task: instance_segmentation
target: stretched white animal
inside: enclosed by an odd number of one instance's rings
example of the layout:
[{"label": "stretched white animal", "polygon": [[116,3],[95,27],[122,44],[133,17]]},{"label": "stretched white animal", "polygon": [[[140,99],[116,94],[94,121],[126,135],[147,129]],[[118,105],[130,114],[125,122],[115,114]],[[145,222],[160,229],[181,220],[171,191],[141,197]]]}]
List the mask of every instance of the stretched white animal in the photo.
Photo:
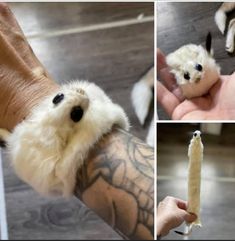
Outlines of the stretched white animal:
[{"label": "stretched white animal", "polygon": [[203,145],[201,141],[201,132],[199,131],[195,131],[191,140],[190,143],[188,150],[189,163],[188,178],[188,203],[187,212],[195,214],[197,218],[194,222],[190,223],[187,223],[187,231],[184,233],[176,231],[176,233],[183,235],[189,235],[192,231],[193,226],[201,226],[200,213],[200,200],[201,178],[201,167],[203,159]]},{"label": "stretched white animal", "polygon": [[189,213],[193,213],[197,215],[197,219],[192,223],[189,225],[196,225],[201,226],[200,213],[200,197],[201,175],[201,166],[203,158],[203,145],[201,141],[201,132],[199,131],[195,131],[191,140],[188,151],[189,163],[188,184],[188,206],[187,210]]},{"label": "stretched white animal", "polygon": [[209,89],[219,80],[220,72],[220,68],[213,57],[213,54],[211,48],[211,37],[210,32],[207,37],[206,44],[206,48],[200,45],[190,44],[183,46],[167,56],[166,61],[170,68],[170,72],[173,73],[176,79],[177,83],[181,90],[185,98],[190,99],[194,97],[199,97],[204,95],[208,93]]},{"label": "stretched white animal", "polygon": [[[216,12],[215,17],[215,21],[218,27],[222,34],[224,34],[225,33],[227,17],[227,13],[231,12],[231,11],[235,10],[235,2],[224,2]],[[235,28],[235,19],[232,19],[229,24],[227,33],[226,42],[226,50],[227,52],[232,53],[234,52],[234,46]]]},{"label": "stretched white animal", "polygon": [[115,124],[125,130],[129,130],[129,121],[123,109],[118,105],[112,102],[110,98],[95,84],[84,81],[75,81],[61,87],[58,93],[48,97],[32,111],[31,115],[25,120],[16,126],[12,133],[8,133],[6,130],[0,129],[0,137],[5,141],[12,164],[15,171],[18,176],[40,193],[47,195],[54,194],[66,196],[72,196],[75,187],[77,171],[82,165],[90,149],[102,136],[110,131]]}]

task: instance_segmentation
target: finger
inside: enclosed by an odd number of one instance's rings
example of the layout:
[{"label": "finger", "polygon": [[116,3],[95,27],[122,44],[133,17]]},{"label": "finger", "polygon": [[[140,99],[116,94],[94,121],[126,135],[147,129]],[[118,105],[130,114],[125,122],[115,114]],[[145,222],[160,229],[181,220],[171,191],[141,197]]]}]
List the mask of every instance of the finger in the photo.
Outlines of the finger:
[{"label": "finger", "polygon": [[18,26],[17,22],[14,17],[12,12],[11,11],[9,7],[6,3],[0,3],[0,17],[1,23],[0,27],[3,28],[5,27],[3,26],[16,27]]},{"label": "finger", "polygon": [[178,207],[179,208],[183,210],[187,210],[187,202],[183,200],[176,198],[175,197],[175,202]]},{"label": "finger", "polygon": [[181,199],[172,197],[169,197],[170,200],[174,202],[177,206],[179,208],[183,210],[187,210],[187,202]]},{"label": "finger", "polygon": [[167,67],[165,56],[163,52],[158,48],[157,51],[157,72],[160,72],[160,70]]},{"label": "finger", "polygon": [[165,68],[160,71],[160,79],[164,81],[165,86],[178,98],[181,103],[185,98],[181,90],[177,84],[174,75],[170,73],[168,68]]},{"label": "finger", "polygon": [[157,101],[161,104],[163,108],[170,117],[171,117],[173,112],[175,109],[180,103],[177,97],[172,93],[164,87],[162,83],[158,81],[157,84]]},{"label": "finger", "polygon": [[1,15],[5,16],[6,15],[7,15],[10,9],[9,8],[8,4],[5,2],[0,2],[0,11]]},{"label": "finger", "polygon": [[35,55],[18,23],[14,15],[8,5],[6,4],[1,3],[0,6],[0,31],[2,35],[2,36],[8,44],[9,48],[14,48],[15,50],[15,54],[17,54],[29,68],[35,74],[39,77],[39,76],[43,75],[47,77],[50,77],[48,73],[41,63],[40,62]]},{"label": "finger", "polygon": [[159,78],[164,81],[165,84],[167,88],[171,91],[173,90],[175,85],[176,85],[176,81],[173,74],[170,73],[167,63],[166,64],[166,59],[164,54],[163,53],[160,49],[157,49],[157,64],[158,78]]},{"label": "finger", "polygon": [[185,99],[180,88],[179,87],[176,82],[176,80],[173,74],[172,73],[171,74],[167,65],[165,56],[161,50],[159,49],[157,49],[157,60],[158,78],[159,78],[164,81],[164,83],[169,90],[181,101],[182,101]]},{"label": "finger", "polygon": [[2,11],[3,8],[7,6],[7,3],[3,2],[0,2],[0,10]]},{"label": "finger", "polygon": [[197,218],[198,217],[194,214],[186,212],[188,211],[181,210],[181,214],[184,220],[188,223],[190,223],[196,220]]},{"label": "finger", "polygon": [[169,68],[165,67],[167,68],[162,68],[159,74],[160,79],[163,81],[164,81],[164,83],[169,90],[171,91],[175,88],[176,82],[174,75],[171,72],[170,74]]}]

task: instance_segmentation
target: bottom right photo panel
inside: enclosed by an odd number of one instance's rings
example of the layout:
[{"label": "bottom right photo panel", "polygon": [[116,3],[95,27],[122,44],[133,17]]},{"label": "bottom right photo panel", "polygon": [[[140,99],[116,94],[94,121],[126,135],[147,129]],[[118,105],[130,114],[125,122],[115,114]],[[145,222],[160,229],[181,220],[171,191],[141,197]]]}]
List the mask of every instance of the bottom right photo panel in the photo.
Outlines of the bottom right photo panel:
[{"label": "bottom right photo panel", "polygon": [[197,240],[201,239],[210,240],[223,240],[234,239],[235,235],[234,221],[235,219],[235,124],[231,123],[158,123],[157,128],[157,231],[158,239],[171,240]]}]

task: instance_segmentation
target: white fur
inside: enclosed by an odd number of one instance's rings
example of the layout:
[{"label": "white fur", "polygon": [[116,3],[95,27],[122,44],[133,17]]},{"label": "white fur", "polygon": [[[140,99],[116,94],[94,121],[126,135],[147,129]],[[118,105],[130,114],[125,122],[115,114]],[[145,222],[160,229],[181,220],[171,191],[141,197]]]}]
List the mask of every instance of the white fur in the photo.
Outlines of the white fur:
[{"label": "white fur", "polygon": [[134,86],[132,90],[131,97],[132,103],[136,114],[141,124],[143,125],[148,114],[151,101],[152,101],[153,96],[152,91],[150,87],[143,78],[141,80],[137,82]]},{"label": "white fur", "polygon": [[[46,195],[55,194],[61,194],[65,196],[69,196],[73,193],[76,181],[76,176],[78,168],[80,168],[90,149],[104,134],[110,132],[113,125],[117,125],[127,130],[129,129],[129,123],[126,115],[122,108],[118,105],[113,103],[109,97],[95,84],[84,81],[74,81],[72,83],[62,86],[58,93],[63,93],[65,97],[63,101],[56,106],[51,102],[56,94],[47,98],[37,107],[33,110],[31,115],[14,129],[7,139],[7,145],[14,169],[18,176],[39,192]],[[81,106],[85,113],[79,122],[75,123],[71,120],[70,115],[71,109],[75,106]]]},{"label": "white fur", "polygon": [[198,131],[195,131],[189,145],[188,150],[189,163],[188,172],[188,203],[187,210],[189,213],[193,213],[196,214],[197,218],[196,219],[192,224],[188,224],[188,226],[195,225],[201,226],[200,215],[200,203],[201,171],[201,167],[203,159],[203,150],[204,148],[201,139],[201,132],[197,130]]},{"label": "white fur", "polygon": [[228,31],[226,39],[226,51],[230,53],[233,53],[234,51],[234,45],[235,29],[235,19],[233,19],[230,23],[228,29]]},{"label": "white fur", "polygon": [[[152,67],[134,86],[131,93],[131,98],[134,109],[137,116],[141,124],[144,125],[147,116],[149,112],[150,105],[153,98],[152,88],[154,87],[154,68]],[[151,146],[154,146],[154,118],[153,118],[149,128],[148,134],[146,138],[146,142]]]},{"label": "white fur", "polygon": [[[210,53],[209,53],[200,45],[191,44],[183,46],[174,52],[168,55],[166,59],[167,63],[171,70],[170,70],[175,76],[177,83],[181,89],[184,96],[189,99],[195,97],[201,96],[207,93],[214,83],[218,81],[220,72],[220,68],[219,67]],[[196,63],[202,65],[203,69],[201,72],[195,69]],[[184,77],[184,73],[188,72],[190,76],[190,80],[186,80]]]},{"label": "white fur", "polygon": [[226,25],[226,21],[227,17],[225,12],[222,10],[220,9],[216,12],[215,17],[215,21],[221,33],[224,34]]},{"label": "white fur", "polygon": [[[224,2],[217,11],[215,15],[215,21],[218,27],[222,34],[224,34],[226,26],[227,16],[226,14],[229,12],[233,11],[235,8],[235,2]],[[234,51],[234,45],[235,27],[235,21],[234,19],[229,21],[231,22],[230,23],[228,29],[226,40],[226,51],[230,53],[233,53]]]},{"label": "white fur", "polygon": [[151,124],[150,124],[146,140],[147,144],[151,146],[152,147],[154,147],[154,136],[155,138],[154,128],[155,124],[154,126],[154,118],[152,118]]},{"label": "white fur", "polygon": [[215,21],[218,27],[222,34],[224,34],[226,26],[227,15],[225,15],[229,12],[230,12],[235,9],[235,3],[233,2],[224,2],[216,12],[215,17]]}]

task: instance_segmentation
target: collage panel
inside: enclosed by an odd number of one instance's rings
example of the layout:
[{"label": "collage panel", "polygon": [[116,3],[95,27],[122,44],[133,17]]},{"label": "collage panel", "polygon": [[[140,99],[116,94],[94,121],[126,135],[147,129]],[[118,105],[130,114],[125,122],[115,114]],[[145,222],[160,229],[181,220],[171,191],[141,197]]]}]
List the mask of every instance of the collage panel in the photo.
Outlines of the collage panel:
[{"label": "collage panel", "polygon": [[[158,139],[157,144],[157,161],[158,165],[157,188],[158,205],[157,216],[157,231],[162,240],[230,240],[234,238],[235,232],[234,228],[235,212],[235,194],[234,190],[235,172],[235,164],[234,160],[235,154],[235,140],[234,136],[235,130],[235,123],[157,123],[157,130]],[[197,214],[196,218],[191,212]]]},{"label": "collage panel", "polygon": [[157,44],[158,52],[157,56],[158,78],[158,91],[157,95],[158,101],[157,111],[159,120],[193,120],[199,121],[204,120],[235,120],[235,108],[233,98],[233,94],[235,89],[234,82],[234,64],[235,60],[234,49],[234,31],[235,3],[209,2],[194,2],[158,2],[157,7],[158,11],[157,22]]},{"label": "collage panel", "polygon": [[155,139],[154,100],[154,1],[145,2],[125,1],[76,1],[4,2],[0,2],[0,147],[0,231],[0,240],[153,240],[155,235],[155,157],[154,153]]}]

